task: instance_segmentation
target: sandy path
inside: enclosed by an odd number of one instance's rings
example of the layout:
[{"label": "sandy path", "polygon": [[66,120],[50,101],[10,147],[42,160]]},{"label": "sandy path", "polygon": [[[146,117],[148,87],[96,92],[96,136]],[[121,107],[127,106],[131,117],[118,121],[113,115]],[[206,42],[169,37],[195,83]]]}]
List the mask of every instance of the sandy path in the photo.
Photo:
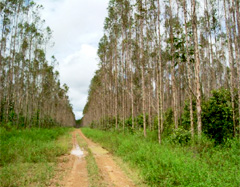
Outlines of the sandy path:
[{"label": "sandy path", "polygon": [[103,177],[104,181],[104,183],[111,187],[131,187],[135,186],[131,180],[126,176],[120,168],[114,161],[112,157],[108,152],[108,151],[104,149],[99,145],[93,142],[84,136],[84,135],[81,131],[81,130],[76,131],[79,133],[80,137],[84,139],[87,143],[95,158],[97,164]]},{"label": "sandy path", "polygon": [[[56,176],[52,179],[50,187],[55,187],[59,186],[64,187],[89,187],[88,178],[87,164],[85,158],[86,153],[87,152],[83,151],[83,155],[76,156],[71,154],[66,155],[59,158],[58,168],[56,172]],[[72,140],[73,150],[75,150],[78,145],[77,143],[76,136],[77,131],[74,131],[72,135]]]},{"label": "sandy path", "polygon": [[[74,164],[73,165],[72,170],[68,178],[67,182],[65,184],[66,187],[88,187],[88,179],[87,164],[83,154],[82,156],[78,155],[80,156],[74,156],[75,158]],[[75,150],[78,145],[76,138],[76,130],[73,134],[73,150],[74,148]],[[86,154],[85,152],[84,154]]]}]

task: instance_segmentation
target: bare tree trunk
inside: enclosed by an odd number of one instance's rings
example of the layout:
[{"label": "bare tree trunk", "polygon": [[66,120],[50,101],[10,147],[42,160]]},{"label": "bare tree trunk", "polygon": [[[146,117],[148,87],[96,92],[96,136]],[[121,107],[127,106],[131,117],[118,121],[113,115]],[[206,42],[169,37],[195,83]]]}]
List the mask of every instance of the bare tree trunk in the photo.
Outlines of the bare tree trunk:
[{"label": "bare tree trunk", "polygon": [[[130,80],[131,84],[130,82],[131,86],[131,110],[132,124],[132,128],[133,130],[135,126],[134,123],[134,100],[133,85],[133,71],[132,73],[133,69],[133,65],[132,60],[130,55],[130,59],[129,57],[130,63],[130,75],[131,73],[130,77],[131,81]],[[130,28],[130,43],[131,41],[131,26]],[[130,54],[131,54],[132,54],[131,50],[131,46],[130,48]]]},{"label": "bare tree trunk", "polygon": [[[238,83],[239,81],[238,86],[238,105],[239,109],[238,107],[239,111],[239,130],[238,134],[239,132],[239,138],[240,136],[240,58],[239,60],[240,56],[238,59]],[[240,16],[239,11],[240,7],[239,9],[240,0],[237,0],[236,3],[236,13],[238,29],[238,38],[240,38]],[[238,55],[240,55],[240,42],[238,42]]]},{"label": "bare tree trunk", "polygon": [[[238,95],[238,106],[239,112],[238,110],[239,114],[239,137],[240,135],[240,54],[238,42],[236,31],[237,30],[236,23],[237,22],[235,16],[236,11],[233,11],[236,9],[237,5],[236,5],[238,2],[234,1],[236,2],[236,4],[233,3],[235,2],[232,0],[232,9],[233,25],[233,34],[234,38],[235,52],[235,56],[237,67],[237,78],[236,83],[237,81]],[[239,19],[238,17],[237,19]],[[239,30],[238,32],[240,32]],[[237,133],[236,131],[235,133]]]},{"label": "bare tree trunk", "polygon": [[196,60],[195,63],[195,75],[196,87],[196,91],[197,103],[196,101],[197,114],[198,132],[199,137],[201,136],[202,132],[202,128],[201,113],[202,109],[201,108],[201,93],[200,76],[200,60],[199,55],[198,40],[197,25],[196,8],[196,0],[192,0],[193,18],[193,24],[192,22],[193,28],[194,40],[194,44],[195,52],[194,50]]},{"label": "bare tree trunk", "polygon": [[231,42],[230,30],[229,29],[227,15],[226,4],[225,0],[224,1],[225,18],[227,34],[228,45],[228,49],[229,63],[231,71],[230,72],[230,78],[231,84],[230,88],[231,96],[231,101],[233,112],[233,123],[234,137],[236,133],[235,111],[234,96],[234,80],[233,76],[234,72],[233,61],[232,51]]},{"label": "bare tree trunk", "polygon": [[118,129],[118,68],[117,53],[117,40],[116,38],[115,51],[115,89],[116,93],[115,96],[115,128]]},{"label": "bare tree trunk", "polygon": [[174,40],[172,24],[173,19],[172,14],[172,0],[169,0],[170,10],[170,22],[171,20],[170,27],[170,31],[171,47],[171,80],[172,86],[173,100],[173,104],[174,120],[175,127],[177,130],[178,126],[178,118],[177,101],[177,95],[176,82],[175,71],[175,67],[174,50]]},{"label": "bare tree trunk", "polygon": [[[158,95],[157,94],[158,106],[157,104],[158,108],[157,110],[158,112],[158,140],[160,145],[161,143],[161,134],[163,130],[163,86],[162,82],[163,77],[162,68],[162,61],[161,44],[162,40],[161,35],[160,16],[161,13],[160,8],[160,0],[158,2],[158,29],[159,51],[159,64],[157,68],[158,70],[159,69],[159,73],[158,73],[157,74],[158,79],[157,83]],[[157,69],[157,73],[158,71]]]},{"label": "bare tree trunk", "polygon": [[141,1],[141,7],[140,14],[141,12],[140,27],[140,41],[141,39],[140,53],[141,59],[140,57],[141,63],[141,71],[142,87],[142,104],[143,120],[144,134],[145,138],[147,136],[146,131],[146,117],[145,100],[145,80],[144,75],[145,69],[144,71],[145,67],[144,69],[145,62],[144,53],[144,44],[143,27],[144,27],[143,24],[144,19],[143,10],[143,5],[142,0]]},{"label": "bare tree trunk", "polygon": [[190,120],[191,134],[193,138],[194,136],[194,131],[193,114],[192,97],[191,89],[192,91],[191,77],[190,72],[191,74],[191,67],[190,69],[191,64],[190,64],[189,47],[189,40],[188,36],[187,19],[187,15],[186,4],[186,0],[184,0],[183,4],[184,14],[185,31],[186,48],[187,58],[187,73],[188,79],[189,93],[190,107],[189,105],[190,113]]}]

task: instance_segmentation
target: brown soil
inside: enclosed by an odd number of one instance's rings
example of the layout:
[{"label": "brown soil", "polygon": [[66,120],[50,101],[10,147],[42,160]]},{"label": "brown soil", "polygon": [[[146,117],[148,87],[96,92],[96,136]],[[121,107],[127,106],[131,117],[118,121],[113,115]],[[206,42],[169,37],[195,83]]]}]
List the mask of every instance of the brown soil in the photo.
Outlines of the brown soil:
[{"label": "brown soil", "polygon": [[78,132],[80,136],[81,137],[87,142],[88,146],[92,152],[95,158],[97,164],[102,174],[104,181],[104,183],[111,187],[115,186],[116,187],[133,187],[135,186],[131,180],[126,176],[120,168],[115,162],[112,157],[112,156],[108,151],[104,149],[99,145],[93,142],[84,136],[82,132],[79,130]]},{"label": "brown soil", "polygon": [[[49,186],[53,187],[57,186],[66,187],[88,187],[88,178],[87,165],[86,161],[84,157],[86,154],[86,152],[84,152],[84,156],[79,158],[79,157],[70,154],[62,157],[59,160],[58,168],[56,172],[56,175],[52,181],[52,185]],[[73,148],[74,149],[77,144],[76,135],[76,131],[74,131],[72,136],[73,136],[72,140]]]},{"label": "brown soil", "polygon": [[[108,151],[104,149],[99,145],[93,142],[84,136],[81,130],[75,130],[73,133],[72,143],[74,148],[77,143],[76,136],[77,132],[81,138],[85,140],[89,148],[93,154],[99,169],[101,173],[100,174],[103,179],[102,184],[106,184],[110,187],[135,187],[134,183],[130,180],[115,162],[112,156]],[[86,159],[83,157],[87,154],[84,150],[84,156],[79,158],[79,157],[71,155],[66,155],[59,158],[59,162],[55,177],[51,180],[51,187],[61,186],[62,187],[88,187],[89,185],[87,167]],[[98,184],[95,185],[98,186]]]}]

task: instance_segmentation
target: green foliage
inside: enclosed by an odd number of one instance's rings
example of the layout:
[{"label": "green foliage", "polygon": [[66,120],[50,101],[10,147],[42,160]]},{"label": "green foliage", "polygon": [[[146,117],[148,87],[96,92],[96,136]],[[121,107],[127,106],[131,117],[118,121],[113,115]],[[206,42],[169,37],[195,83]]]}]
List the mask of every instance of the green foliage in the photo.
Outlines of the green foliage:
[{"label": "green foliage", "polygon": [[231,95],[229,91],[225,89],[219,89],[221,90],[216,90],[212,91],[213,96],[207,101],[203,103],[202,108],[202,116],[203,130],[205,134],[209,137],[214,139],[217,143],[222,143],[225,139],[234,137],[233,136],[233,118],[232,120],[233,114],[231,104]]},{"label": "green foliage", "polygon": [[14,128],[12,125],[12,122],[9,122],[7,123],[3,125],[1,125],[5,128],[1,128],[1,131],[5,130],[9,130],[8,131]]},{"label": "green foliage", "polygon": [[125,122],[125,126],[130,129],[132,128],[132,117],[130,117],[126,119]]},{"label": "green foliage", "polygon": [[182,145],[186,145],[190,142],[191,138],[191,133],[188,131],[182,128],[177,128],[179,129],[174,129],[173,132],[172,136],[171,134],[171,139],[174,143],[178,144],[178,143]]},{"label": "green foliage", "polygon": [[91,129],[92,128],[96,127],[96,125],[95,121],[91,121],[93,122],[90,124]]},{"label": "green foliage", "polygon": [[82,117],[81,119],[76,120],[76,124],[79,125],[81,125],[82,121]]},{"label": "green foliage", "polygon": [[[186,101],[185,104],[182,116],[182,125],[184,129],[189,130],[190,128],[190,122],[191,124],[190,117],[190,101]],[[194,100],[192,104],[193,108],[193,119],[195,127],[196,130],[197,118],[196,105],[196,101]]]},{"label": "green foliage", "polygon": [[164,134],[166,135],[170,135],[172,132],[173,127],[174,129],[173,115],[173,111],[170,107],[165,113],[164,118]]},{"label": "green foliage", "polygon": [[[45,181],[50,178],[54,170],[54,164],[56,161],[57,156],[63,155],[68,152],[71,147],[69,144],[70,140],[69,131],[72,129],[63,128],[41,129],[35,129],[35,128],[23,130],[18,130],[13,128],[12,127],[10,131],[5,128],[0,128],[0,165],[1,169],[0,176],[0,186],[28,186],[33,183],[39,183],[44,184],[48,181]],[[59,139],[61,136],[61,142]]]},{"label": "green foliage", "polygon": [[229,140],[226,147],[219,147],[221,146],[214,147],[212,142],[205,138],[200,141],[187,146],[180,146],[168,143],[165,140],[161,146],[155,140],[153,141],[148,138],[144,139],[142,133],[137,133],[133,134],[125,133],[109,132],[85,128],[82,130],[84,134],[102,145],[111,152],[119,156],[131,166],[140,169],[140,175],[149,186],[215,186],[225,187],[226,186],[239,186],[240,182],[240,169],[239,171],[240,164],[240,142],[236,139]]},{"label": "green foliage", "polygon": [[[204,100],[202,103],[202,124],[203,132],[210,138],[214,139],[217,144],[223,143],[227,138],[233,138],[233,112],[231,104],[231,95],[229,90],[223,89],[218,89],[220,90],[216,90],[212,91],[212,96],[208,100]],[[182,117],[182,124],[184,129],[189,130],[190,128],[190,119],[189,102],[186,102],[185,105]],[[197,120],[196,107],[196,103],[197,102],[193,101],[193,112],[195,131],[196,129]],[[237,106],[237,97],[235,100],[235,106]],[[236,114],[237,112],[237,107],[235,112]]]},{"label": "green foliage", "polygon": [[143,128],[143,114],[138,115],[135,119],[135,123],[136,121],[135,125],[136,127],[140,127]]}]

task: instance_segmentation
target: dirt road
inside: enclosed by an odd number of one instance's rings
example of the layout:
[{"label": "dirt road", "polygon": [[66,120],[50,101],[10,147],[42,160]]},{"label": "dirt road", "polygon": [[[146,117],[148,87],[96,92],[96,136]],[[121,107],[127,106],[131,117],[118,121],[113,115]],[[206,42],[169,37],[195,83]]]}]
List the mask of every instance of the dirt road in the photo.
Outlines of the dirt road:
[{"label": "dirt road", "polygon": [[[77,187],[100,186],[97,184],[90,184],[88,177],[87,163],[85,158],[87,153],[87,151],[80,147],[80,150],[79,150],[76,137],[77,134],[86,142],[88,147],[91,151],[94,157],[96,162],[99,169],[100,175],[102,178],[101,184],[104,184],[104,186],[113,187],[132,187],[136,186],[132,182],[114,161],[112,155],[108,151],[104,149],[99,145],[93,142],[89,139],[85,137],[83,133],[78,129],[73,132],[72,145],[73,143],[73,151],[71,151],[77,154],[74,155],[69,155],[65,158],[66,162],[59,163],[60,171],[65,171],[65,175],[60,179],[54,179],[58,181],[56,186]],[[80,153],[76,153],[76,149],[77,149],[77,152],[80,151]]]}]

